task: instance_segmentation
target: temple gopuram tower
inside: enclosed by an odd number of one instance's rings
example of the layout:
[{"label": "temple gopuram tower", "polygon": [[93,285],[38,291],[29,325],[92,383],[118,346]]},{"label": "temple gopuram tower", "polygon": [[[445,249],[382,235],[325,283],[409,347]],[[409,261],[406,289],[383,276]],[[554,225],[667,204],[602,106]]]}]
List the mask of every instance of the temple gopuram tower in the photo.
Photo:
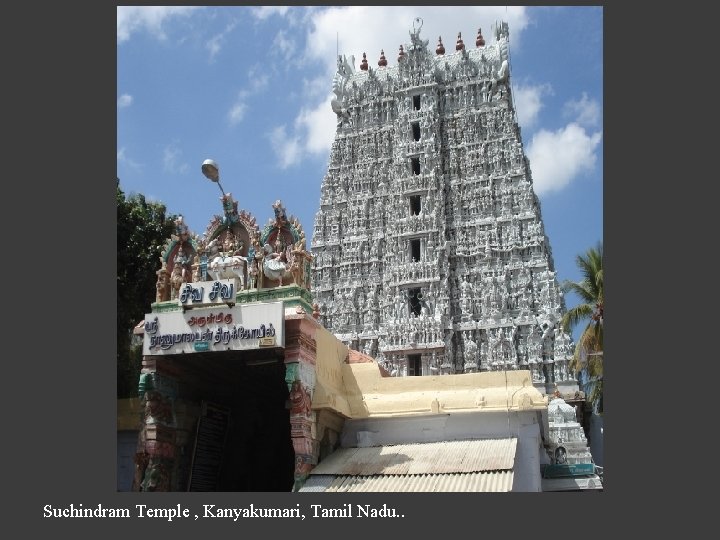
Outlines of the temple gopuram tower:
[{"label": "temple gopuram tower", "polygon": [[496,370],[530,369],[533,383],[548,392],[557,385],[566,392],[578,388],[567,366],[575,346],[558,324],[565,309],[531,174],[515,112],[510,81],[508,23],[496,24],[494,43],[487,45],[479,29],[474,44],[465,44],[460,33],[447,52],[440,36],[434,50],[420,36],[422,19],[415,19],[408,43],[400,45],[395,66],[390,66],[383,50],[374,68],[364,52],[358,71],[353,57],[340,56],[333,84],[332,107],[337,116],[337,128],[321,193],[312,242],[312,293],[320,311],[320,322],[350,347],[378,359],[393,375],[433,375]]}]

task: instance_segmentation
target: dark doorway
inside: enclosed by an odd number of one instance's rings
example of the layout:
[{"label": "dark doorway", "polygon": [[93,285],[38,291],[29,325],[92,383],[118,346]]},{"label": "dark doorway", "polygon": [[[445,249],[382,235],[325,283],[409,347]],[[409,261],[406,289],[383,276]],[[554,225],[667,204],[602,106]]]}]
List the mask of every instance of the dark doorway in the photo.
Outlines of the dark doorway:
[{"label": "dark doorway", "polygon": [[410,215],[419,215],[421,211],[421,199],[420,195],[413,195],[409,197],[410,209]]},{"label": "dark doorway", "polygon": [[416,262],[421,260],[421,239],[409,239],[410,253],[411,261]]},{"label": "dark doorway", "polygon": [[[217,491],[232,492],[290,492],[293,488],[295,455],[292,443],[289,404],[289,392],[285,378],[285,367],[281,350],[253,350],[204,353],[176,356],[171,358],[180,386],[180,397],[196,403],[208,402],[221,405],[229,410],[227,432],[218,466]],[[189,444],[186,449],[190,455],[194,452],[195,444]],[[188,474],[192,458],[189,454],[187,461]],[[188,483],[179,489],[187,489]]]},{"label": "dark doorway", "polygon": [[408,295],[410,312],[416,316],[420,316],[421,312],[421,304],[419,298],[418,298],[421,292],[421,288],[412,288],[408,290]]},{"label": "dark doorway", "polygon": [[235,380],[232,407],[233,412],[227,442],[220,487],[222,491],[252,491],[288,492],[292,490],[295,459],[291,436],[290,414],[287,406],[289,393],[285,379],[285,367],[283,363],[273,362],[268,364],[246,365],[243,376]]},{"label": "dark doorway", "polygon": [[413,174],[418,175],[421,173],[420,168],[420,161],[418,157],[412,157],[414,158],[410,158],[411,168]]},{"label": "dark doorway", "polygon": [[413,136],[413,140],[415,141],[419,141],[420,139],[420,135],[421,131],[420,130],[420,126],[419,122],[413,122],[411,124]]},{"label": "dark doorway", "polygon": [[408,376],[422,376],[421,355],[417,354],[413,354],[407,356],[408,368]]}]

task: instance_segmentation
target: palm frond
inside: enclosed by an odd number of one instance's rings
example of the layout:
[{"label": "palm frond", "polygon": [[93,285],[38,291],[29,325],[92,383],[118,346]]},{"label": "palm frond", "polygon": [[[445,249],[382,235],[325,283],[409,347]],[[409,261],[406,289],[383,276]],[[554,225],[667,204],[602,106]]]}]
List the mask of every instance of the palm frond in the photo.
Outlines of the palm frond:
[{"label": "palm frond", "polygon": [[592,287],[588,284],[584,282],[572,282],[566,280],[561,287],[564,293],[570,292],[575,294],[585,303],[594,303],[596,295]]},{"label": "palm frond", "polygon": [[576,263],[582,277],[579,282],[565,281],[562,285],[562,291],[576,294],[582,303],[566,312],[561,321],[563,328],[568,331],[587,319],[588,323],[577,342],[573,356],[568,367],[578,374],[583,371],[590,379],[585,386],[589,401],[597,412],[602,412],[603,392],[603,355],[604,283],[603,260],[603,245],[601,240],[595,247],[576,257]]},{"label": "palm frond", "polygon": [[602,376],[597,378],[592,378],[584,385],[587,393],[587,399],[592,405],[595,412],[599,414],[603,414],[603,380]]},{"label": "palm frond", "polygon": [[568,332],[582,321],[591,317],[593,308],[587,304],[581,304],[566,311],[561,320],[561,324],[564,330]]},{"label": "palm frond", "polygon": [[573,356],[569,363],[569,367],[576,373],[587,366],[592,358],[598,356],[602,351],[600,342],[598,340],[602,338],[596,331],[593,325],[588,325],[583,333],[577,341]]}]

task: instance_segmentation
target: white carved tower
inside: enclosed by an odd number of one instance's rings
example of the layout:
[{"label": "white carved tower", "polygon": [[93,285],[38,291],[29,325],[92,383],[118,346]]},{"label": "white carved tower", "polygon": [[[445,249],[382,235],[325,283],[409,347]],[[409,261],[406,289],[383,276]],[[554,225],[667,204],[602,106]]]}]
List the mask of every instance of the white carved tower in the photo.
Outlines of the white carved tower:
[{"label": "white carved tower", "polygon": [[524,368],[532,371],[534,384],[549,391],[553,384],[578,388],[566,366],[574,346],[558,324],[565,308],[541,214],[513,105],[509,67],[507,23],[497,25],[494,44],[486,46],[479,29],[474,48],[465,45],[459,33],[454,50],[446,52],[440,38],[434,52],[420,36],[421,19],[416,19],[407,44],[401,45],[396,65],[389,68],[383,50],[377,68],[369,67],[365,54],[356,72],[353,58],[339,57],[332,106],[338,121],[314,226],[312,288],[315,301],[319,304],[322,323],[352,348],[375,357],[395,375],[427,375]]}]

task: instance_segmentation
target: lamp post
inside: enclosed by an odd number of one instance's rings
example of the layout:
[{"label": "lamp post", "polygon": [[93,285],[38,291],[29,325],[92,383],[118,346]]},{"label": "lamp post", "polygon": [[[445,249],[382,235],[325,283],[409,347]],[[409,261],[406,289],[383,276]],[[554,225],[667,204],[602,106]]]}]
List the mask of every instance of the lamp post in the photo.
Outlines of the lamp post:
[{"label": "lamp post", "polygon": [[224,198],[226,195],[220,183],[219,170],[219,166],[214,160],[210,159],[206,159],[202,164],[201,169],[204,175],[211,181],[217,184],[220,189]]},{"label": "lamp post", "polygon": [[231,230],[233,224],[237,222],[239,217],[237,211],[237,202],[234,201],[230,193],[225,193],[220,183],[219,172],[219,166],[213,159],[206,159],[202,164],[201,168],[202,172],[209,180],[218,185],[222,195],[221,200],[224,214],[223,223],[228,230]]}]

